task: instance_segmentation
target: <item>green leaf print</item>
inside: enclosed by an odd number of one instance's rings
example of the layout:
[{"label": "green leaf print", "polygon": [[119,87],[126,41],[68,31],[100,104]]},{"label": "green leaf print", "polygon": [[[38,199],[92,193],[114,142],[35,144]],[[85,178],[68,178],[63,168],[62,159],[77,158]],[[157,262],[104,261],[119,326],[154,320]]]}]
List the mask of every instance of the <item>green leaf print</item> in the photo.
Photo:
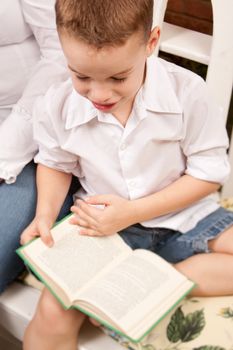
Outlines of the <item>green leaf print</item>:
[{"label": "green leaf print", "polygon": [[184,319],[184,315],[182,309],[181,311],[181,307],[179,307],[172,316],[170,321],[167,327],[167,337],[171,343],[172,342],[175,343],[181,339],[180,330],[180,326],[182,322]]},{"label": "green leaf print", "polygon": [[193,312],[188,314],[185,317],[183,313],[180,306],[172,316],[167,328],[167,337],[171,343],[175,343],[179,341],[179,340],[183,342],[188,342],[198,337],[205,326],[205,322],[203,310]]},{"label": "green leaf print", "polygon": [[148,345],[144,345],[142,348],[142,350],[155,350],[154,346],[150,344],[146,344]]},{"label": "green leaf print", "polygon": [[192,340],[199,336],[201,332],[205,326],[205,320],[203,310],[199,310],[201,311],[196,311],[193,313],[189,313],[182,322],[180,326],[180,331],[181,337],[180,337],[183,342],[187,342]]}]

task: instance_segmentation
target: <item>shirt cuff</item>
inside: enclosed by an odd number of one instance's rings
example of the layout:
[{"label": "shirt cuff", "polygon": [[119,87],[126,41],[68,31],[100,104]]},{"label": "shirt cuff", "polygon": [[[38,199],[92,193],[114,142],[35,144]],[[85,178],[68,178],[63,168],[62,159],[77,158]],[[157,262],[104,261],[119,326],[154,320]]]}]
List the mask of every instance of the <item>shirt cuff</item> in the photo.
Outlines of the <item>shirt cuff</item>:
[{"label": "shirt cuff", "polygon": [[196,178],[207,181],[214,182],[221,184],[221,185],[225,183],[229,176],[230,172],[230,167],[227,154],[224,156],[207,157],[205,156],[192,156],[188,158],[187,163],[187,167],[185,173]]},{"label": "shirt cuff", "polygon": [[0,169],[0,183],[4,181],[6,184],[10,184],[15,182],[17,177],[17,175],[15,174],[13,174],[7,171]]}]

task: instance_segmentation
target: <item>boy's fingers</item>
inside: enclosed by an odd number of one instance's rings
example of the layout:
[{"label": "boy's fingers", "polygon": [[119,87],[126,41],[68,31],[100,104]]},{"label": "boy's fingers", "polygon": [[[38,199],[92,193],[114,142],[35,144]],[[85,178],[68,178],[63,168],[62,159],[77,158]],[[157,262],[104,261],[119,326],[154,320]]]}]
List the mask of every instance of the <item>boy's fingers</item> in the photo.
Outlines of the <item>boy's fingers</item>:
[{"label": "boy's fingers", "polygon": [[93,236],[103,236],[103,234],[96,230],[91,229],[83,227],[80,227],[80,232],[79,230],[80,235]]},{"label": "boy's fingers", "polygon": [[42,236],[41,234],[41,238],[44,243],[48,246],[51,247],[54,243],[54,242],[51,235],[47,234],[43,234]]},{"label": "boy's fingers", "polygon": [[85,228],[89,227],[89,225],[86,221],[81,219],[82,218],[76,217],[72,217],[74,218],[71,218],[69,222],[74,225],[77,225],[83,227],[87,227]]},{"label": "boy's fingers", "polygon": [[51,247],[54,243],[52,236],[50,232],[50,230],[46,224],[41,223],[39,228],[40,234],[42,240],[47,246]]},{"label": "boy's fingers", "polygon": [[30,241],[31,240],[38,235],[36,232],[31,233],[27,232],[23,232],[20,238],[20,244],[23,245]]},{"label": "boy's fingers", "polygon": [[85,198],[85,201],[89,204],[106,205],[110,204],[110,200],[109,202],[110,196],[108,195],[95,195],[97,196],[93,196]]},{"label": "boy's fingers", "polygon": [[81,200],[77,200],[76,203],[76,205],[74,205],[71,207],[71,211],[79,215],[83,213],[88,214],[86,215],[91,216],[93,213],[93,207]]},{"label": "boy's fingers", "polygon": [[[79,207],[81,208],[75,207],[77,206],[72,206],[71,209],[71,211],[78,215],[71,216],[73,217],[70,220],[71,223],[75,223],[77,221],[75,220],[80,220],[80,219],[86,222],[89,226],[94,227],[96,227],[97,223],[97,222],[94,216],[95,213],[93,212],[94,211],[90,212],[89,208]],[[88,206],[87,204],[86,206]]]}]

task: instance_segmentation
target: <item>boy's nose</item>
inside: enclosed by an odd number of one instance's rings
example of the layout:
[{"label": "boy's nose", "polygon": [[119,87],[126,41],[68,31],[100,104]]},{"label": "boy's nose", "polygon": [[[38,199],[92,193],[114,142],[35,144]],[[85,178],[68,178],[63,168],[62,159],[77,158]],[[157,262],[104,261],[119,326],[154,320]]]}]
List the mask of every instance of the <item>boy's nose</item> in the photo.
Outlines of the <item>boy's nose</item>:
[{"label": "boy's nose", "polygon": [[89,96],[88,96],[90,100],[97,103],[102,104],[108,103],[111,99],[112,95],[112,93],[110,89],[105,87],[96,86],[95,89],[93,86],[89,91]]}]

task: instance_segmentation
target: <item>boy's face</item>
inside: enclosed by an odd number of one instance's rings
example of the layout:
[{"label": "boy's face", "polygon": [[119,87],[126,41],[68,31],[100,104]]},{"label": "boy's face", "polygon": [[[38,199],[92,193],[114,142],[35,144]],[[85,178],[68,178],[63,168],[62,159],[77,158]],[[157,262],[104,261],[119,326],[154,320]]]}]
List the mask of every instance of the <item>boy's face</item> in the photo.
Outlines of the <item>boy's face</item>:
[{"label": "boy's face", "polygon": [[92,102],[94,106],[102,112],[112,113],[124,126],[132,109],[134,99],[144,80],[145,68],[146,59],[153,51],[159,36],[159,29],[155,27],[147,44],[142,42],[141,33],[136,33],[131,36],[124,45],[113,47],[104,47],[99,50],[65,34],[61,34],[60,37],[64,53],[66,57],[71,74],[74,88],[81,95],[85,97]]}]

